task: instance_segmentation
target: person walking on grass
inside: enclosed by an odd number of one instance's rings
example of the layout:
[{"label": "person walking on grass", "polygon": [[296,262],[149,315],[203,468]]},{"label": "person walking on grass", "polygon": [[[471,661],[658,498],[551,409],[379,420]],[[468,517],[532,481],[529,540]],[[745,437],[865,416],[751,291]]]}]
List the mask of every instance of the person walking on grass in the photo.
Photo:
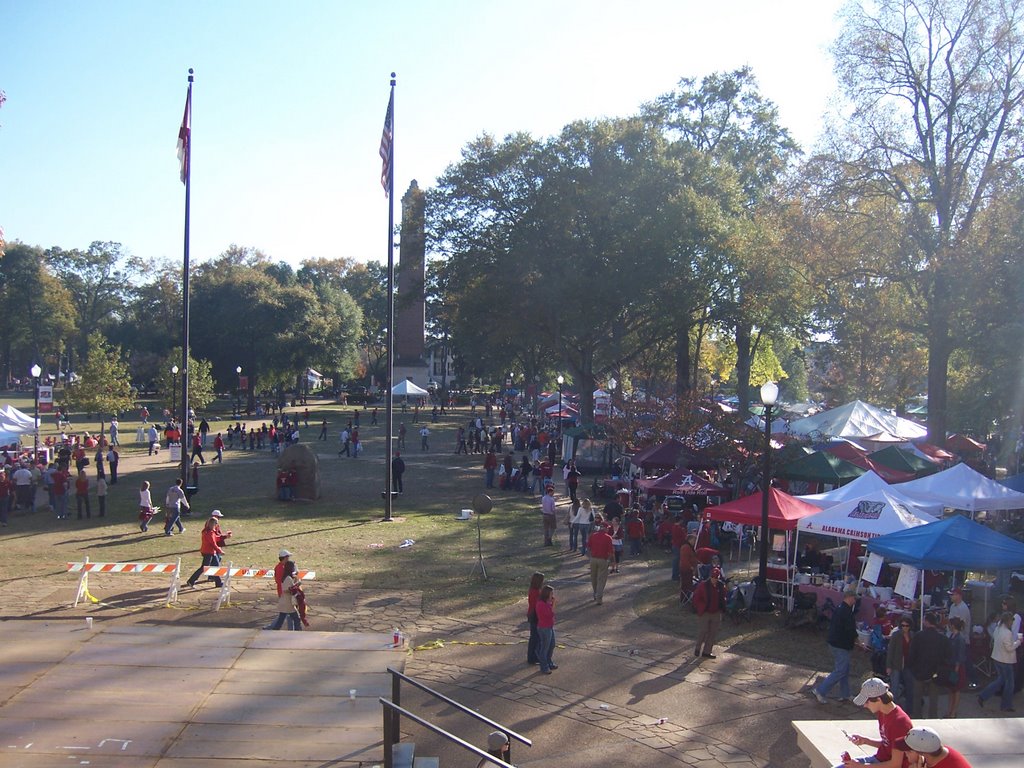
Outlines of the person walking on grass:
[{"label": "person walking on grass", "polygon": [[840,698],[845,700],[850,698],[850,686],[849,681],[851,653],[856,643],[857,635],[854,607],[857,599],[856,589],[850,585],[843,593],[843,600],[833,612],[829,625],[827,643],[833,658],[833,670],[820,684],[811,688],[810,692],[820,704],[826,704],[828,692],[838,683],[840,690]]},{"label": "person walking on grass", "polygon": [[544,546],[553,546],[553,536],[557,525],[556,514],[556,501],[554,495],[554,486],[548,486],[542,499],[541,504],[541,511],[543,528]]},{"label": "person walking on grass", "polygon": [[984,708],[985,702],[997,693],[1001,694],[1001,711],[1013,713],[1014,666],[1016,662],[1016,652],[1021,643],[1020,637],[1012,631],[1014,620],[1014,614],[1004,610],[992,635],[993,646],[991,656],[996,672],[996,679],[981,691],[977,698],[979,706]]},{"label": "person walking on grass", "polygon": [[182,509],[186,510],[190,509],[186,494],[183,489],[183,480],[179,477],[173,485],[168,488],[165,495],[165,523],[164,530],[165,536],[173,536],[173,526],[177,525],[180,533],[185,533],[185,528],[181,522]]}]

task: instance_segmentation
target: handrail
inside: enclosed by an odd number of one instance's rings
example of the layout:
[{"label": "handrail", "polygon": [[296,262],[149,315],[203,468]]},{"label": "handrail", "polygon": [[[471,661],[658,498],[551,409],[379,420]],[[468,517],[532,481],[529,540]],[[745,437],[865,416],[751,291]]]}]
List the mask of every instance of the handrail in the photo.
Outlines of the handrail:
[{"label": "handrail", "polygon": [[395,735],[390,733],[391,719],[387,710],[391,710],[410,719],[435,733],[482,758],[485,758],[495,765],[507,768],[515,768],[510,764],[473,745],[420,717],[385,698],[379,697],[379,701],[384,707],[384,727],[386,735],[384,742],[386,768],[392,768],[393,764],[392,750],[395,742],[389,736]]},{"label": "handrail", "polygon": [[[491,719],[436,691],[414,679],[388,666],[387,671],[393,676],[405,681],[436,698],[477,719],[496,729],[500,730],[508,736],[528,746],[532,746],[532,741],[528,738]],[[393,697],[397,702],[399,697]]]}]

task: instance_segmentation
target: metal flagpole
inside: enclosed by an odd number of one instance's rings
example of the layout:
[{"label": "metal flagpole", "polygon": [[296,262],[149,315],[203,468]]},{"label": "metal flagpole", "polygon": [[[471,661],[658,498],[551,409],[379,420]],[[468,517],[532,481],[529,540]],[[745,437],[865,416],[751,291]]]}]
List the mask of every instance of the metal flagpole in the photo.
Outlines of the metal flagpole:
[{"label": "metal flagpole", "polygon": [[194,70],[190,67],[188,78],[188,93],[183,121],[178,141],[184,141],[184,159],[182,170],[185,189],[184,245],[182,290],[183,305],[182,322],[182,346],[181,381],[182,393],[179,426],[181,431],[180,444],[180,464],[179,468],[183,486],[188,486],[188,456],[187,443],[188,439],[187,420],[189,409],[188,390],[189,372],[189,347],[190,265],[189,250],[191,150],[191,107]]},{"label": "metal flagpole", "polygon": [[385,426],[386,435],[385,444],[385,487],[383,496],[385,501],[384,520],[390,522],[393,518],[392,469],[393,447],[393,400],[391,390],[393,383],[394,348],[394,95],[396,74],[392,71],[390,83],[390,96],[381,143],[381,154],[386,173],[385,188],[389,203],[387,261],[387,359],[386,380],[384,384],[386,403]]}]

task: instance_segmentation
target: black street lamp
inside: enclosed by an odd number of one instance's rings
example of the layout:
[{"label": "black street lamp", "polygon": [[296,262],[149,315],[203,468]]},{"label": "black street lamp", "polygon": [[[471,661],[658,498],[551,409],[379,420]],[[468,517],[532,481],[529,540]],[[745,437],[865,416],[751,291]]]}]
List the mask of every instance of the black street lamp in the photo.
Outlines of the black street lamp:
[{"label": "black street lamp", "polygon": [[179,367],[176,364],[171,366],[172,378],[172,407],[171,411],[172,415],[172,421],[176,419],[177,413],[177,375],[179,371]]},{"label": "black street lamp", "polygon": [[38,462],[39,440],[39,396],[40,376],[42,372],[41,368],[37,363],[32,365],[30,372],[34,380],[34,446],[32,463],[34,467]]},{"label": "black street lamp", "polygon": [[562,389],[565,379],[560,373],[556,379],[558,386],[559,399],[558,402],[557,424],[558,430],[557,428],[558,439],[561,440],[562,420]]},{"label": "black street lamp", "polygon": [[773,610],[773,602],[767,583],[767,566],[769,546],[769,493],[771,486],[771,433],[772,411],[777,401],[779,390],[777,383],[769,381],[762,385],[760,395],[763,406],[763,417],[765,424],[762,493],[761,526],[759,541],[759,567],[756,587],[752,598],[751,609],[760,612],[769,612]]},{"label": "black street lamp", "polygon": [[235,413],[236,417],[240,417],[241,413],[241,377],[242,367],[238,365],[235,370],[238,380],[236,390],[236,404]]}]

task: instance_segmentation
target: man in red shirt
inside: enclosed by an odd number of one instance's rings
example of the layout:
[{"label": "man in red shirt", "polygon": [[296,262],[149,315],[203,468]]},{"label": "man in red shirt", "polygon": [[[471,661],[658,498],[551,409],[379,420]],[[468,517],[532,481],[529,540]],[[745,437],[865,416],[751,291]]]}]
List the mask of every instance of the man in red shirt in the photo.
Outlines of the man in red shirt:
[{"label": "man in red shirt", "polygon": [[69,485],[69,476],[62,467],[52,474],[52,488],[55,504],[55,510],[57,519],[67,519],[67,492]]},{"label": "man in red shirt", "polygon": [[612,538],[603,525],[603,517],[599,514],[595,516],[594,531],[588,538],[587,547],[590,554],[590,573],[594,599],[597,605],[602,605],[603,593],[611,563],[614,558],[614,550]]},{"label": "man in red shirt", "polygon": [[911,729],[901,741],[897,742],[896,746],[905,750],[910,757],[911,764],[916,765],[919,758],[923,760],[923,764],[929,768],[972,768],[962,754],[951,748],[943,745],[941,739],[936,731],[928,727],[917,727]]},{"label": "man in red shirt", "polygon": [[698,583],[693,592],[693,605],[697,614],[698,630],[694,655],[710,659],[717,658],[712,652],[715,639],[721,623],[721,617],[724,612],[726,598],[725,587],[721,580],[721,570],[716,566],[712,571],[708,580]]},{"label": "man in red shirt", "polygon": [[[894,701],[888,686],[884,681],[878,678],[870,678],[862,684],[860,692],[852,701],[855,705],[864,707],[877,717],[880,739],[872,739],[856,734],[850,735],[850,740],[855,744],[860,746],[864,745],[876,748],[873,765],[889,768],[906,768],[909,764],[906,746],[903,741],[912,727],[911,718]],[[857,760],[844,761],[845,768],[859,768],[863,763]]]}]

